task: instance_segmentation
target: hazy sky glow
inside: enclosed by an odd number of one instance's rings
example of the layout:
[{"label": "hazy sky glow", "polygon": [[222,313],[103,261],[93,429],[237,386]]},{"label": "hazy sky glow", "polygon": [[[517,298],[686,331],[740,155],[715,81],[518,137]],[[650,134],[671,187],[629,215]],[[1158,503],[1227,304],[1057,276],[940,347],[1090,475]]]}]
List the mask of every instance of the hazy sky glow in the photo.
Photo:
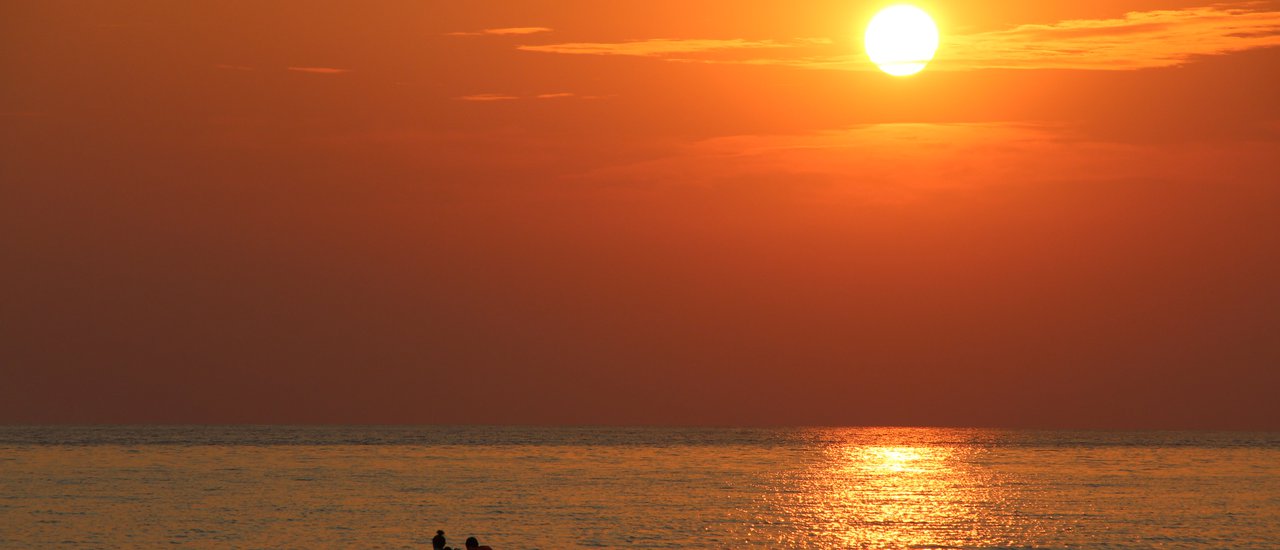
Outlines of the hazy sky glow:
[{"label": "hazy sky glow", "polygon": [[867,62],[858,37],[881,4],[849,1],[430,0],[316,5],[310,2],[9,2],[0,14],[0,422],[208,422],[808,424],[1280,429],[1280,126],[1280,4],[1157,1],[921,2],[942,31],[942,45],[928,70],[907,79],[888,77]]}]

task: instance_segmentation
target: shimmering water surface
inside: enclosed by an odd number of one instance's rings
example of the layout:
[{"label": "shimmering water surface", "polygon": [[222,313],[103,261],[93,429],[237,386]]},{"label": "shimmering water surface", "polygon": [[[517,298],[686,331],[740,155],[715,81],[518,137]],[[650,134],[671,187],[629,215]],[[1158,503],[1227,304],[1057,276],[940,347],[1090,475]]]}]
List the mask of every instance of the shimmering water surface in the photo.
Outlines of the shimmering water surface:
[{"label": "shimmering water surface", "polygon": [[380,548],[428,547],[435,528],[445,529],[453,546],[471,534],[497,549],[600,547],[675,548],[834,548],[1043,547],[1066,548],[1280,548],[1280,433],[1058,432],[928,429],[680,429],[475,427],[261,428],[178,427],[26,428],[0,428],[0,548],[197,546],[201,547]]}]

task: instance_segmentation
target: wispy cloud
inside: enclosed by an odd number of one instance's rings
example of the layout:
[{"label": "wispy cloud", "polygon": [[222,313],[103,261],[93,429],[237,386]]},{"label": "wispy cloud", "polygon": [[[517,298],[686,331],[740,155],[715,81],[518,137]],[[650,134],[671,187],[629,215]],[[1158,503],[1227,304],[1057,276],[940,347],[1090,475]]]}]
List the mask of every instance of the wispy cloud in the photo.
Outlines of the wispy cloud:
[{"label": "wispy cloud", "polygon": [[533,45],[521,45],[516,48],[525,51],[563,54],[637,56],[671,58],[675,54],[689,54],[733,50],[781,49],[830,44],[831,40],[819,38],[808,38],[785,41],[767,40],[724,39],[654,39],[618,42],[588,42]]},{"label": "wispy cloud", "polygon": [[455,99],[463,101],[485,102],[508,101],[527,99],[547,100],[554,99],[572,99],[589,100],[602,99],[609,96],[591,95],[585,95],[569,92],[552,92],[525,96],[497,93],[489,93],[475,94],[456,97]]},{"label": "wispy cloud", "polygon": [[509,28],[499,28],[485,29],[478,31],[466,31],[445,33],[449,36],[516,36],[552,32],[553,29],[545,27],[511,27]]},{"label": "wispy cloud", "polygon": [[484,93],[480,94],[465,95],[456,98],[456,100],[478,102],[485,102],[508,101],[521,99],[519,98],[521,97],[512,95],[492,93]]},{"label": "wispy cloud", "polygon": [[[1280,45],[1280,11],[1263,9],[1259,3],[1234,3],[1182,9],[1132,12],[1118,18],[1066,20],[1050,24],[1031,24],[1000,30],[946,36],[931,68],[949,70],[1026,69],[1128,70],[1177,66],[1205,57]],[[569,43],[518,46],[518,50],[562,54],[644,56],[673,61],[774,65],[816,69],[853,70],[876,70],[863,53],[828,39],[813,38],[782,41],[730,39],[655,39],[623,42]]]},{"label": "wispy cloud", "polygon": [[287,71],[315,74],[334,75],[352,72],[348,69],[324,67],[288,67]]},{"label": "wispy cloud", "polygon": [[629,186],[690,185],[710,188],[739,185],[784,185],[792,189],[805,188],[815,192],[860,196],[875,200],[899,201],[929,193],[983,186],[1030,185],[1045,183],[1093,183],[1138,179],[1216,183],[1247,180],[1263,173],[1280,151],[1280,143],[1244,142],[1210,145],[1194,142],[1175,146],[1096,141],[1067,125],[1028,123],[959,123],[955,124],[878,124],[799,135],[747,135],[722,137],[689,143],[663,158],[597,170],[578,177],[587,181]]},{"label": "wispy cloud", "polygon": [[962,69],[981,68],[1031,68],[1121,70],[1166,67],[1184,64],[1199,57],[1221,55],[1253,49],[1280,45],[1280,11],[1256,11],[1247,6],[1212,6],[1208,7],[1127,13],[1123,18],[1096,20],[1068,20],[1049,25],[1024,25],[1006,30],[956,36],[948,42],[938,62],[941,67]]}]

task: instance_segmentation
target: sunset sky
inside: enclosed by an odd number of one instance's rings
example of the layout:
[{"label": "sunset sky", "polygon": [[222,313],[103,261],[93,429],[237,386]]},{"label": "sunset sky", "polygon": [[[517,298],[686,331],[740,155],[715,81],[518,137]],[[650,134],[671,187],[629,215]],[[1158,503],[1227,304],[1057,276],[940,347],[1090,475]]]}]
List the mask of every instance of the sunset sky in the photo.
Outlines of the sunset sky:
[{"label": "sunset sky", "polygon": [[1207,3],[1172,0],[920,1],[942,32],[937,58],[921,74],[889,77],[865,59],[861,32],[884,2],[747,0],[95,1],[43,0],[0,4],[0,423],[457,423],[1004,426],[1017,427],[1280,429],[1280,60],[1280,2]]}]

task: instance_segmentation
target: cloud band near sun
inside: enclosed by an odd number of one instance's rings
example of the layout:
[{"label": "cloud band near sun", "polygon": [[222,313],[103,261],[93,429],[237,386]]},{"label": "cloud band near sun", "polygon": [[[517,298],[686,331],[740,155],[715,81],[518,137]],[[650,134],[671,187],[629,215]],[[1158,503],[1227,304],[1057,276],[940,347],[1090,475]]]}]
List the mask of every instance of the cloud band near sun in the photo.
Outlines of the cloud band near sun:
[{"label": "cloud band near sun", "polygon": [[[1028,24],[1000,30],[946,36],[931,68],[947,70],[1016,69],[1128,70],[1177,66],[1201,57],[1221,55],[1280,45],[1280,11],[1261,9],[1255,2],[1168,10],[1130,12],[1119,18],[1065,20],[1050,24]],[[673,61],[761,64],[837,70],[876,70],[860,52],[849,52],[849,43],[820,38],[784,40],[704,39],[655,39],[618,42],[582,42],[517,46],[521,51],[577,55],[605,55],[650,57]]]},{"label": "cloud band near sun", "polygon": [[1198,57],[1228,54],[1253,49],[1280,45],[1280,11],[1255,11],[1245,7],[1209,7],[1127,13],[1123,18],[1099,20],[1069,20],[1050,25],[1024,25],[1007,30],[956,36],[950,45],[951,53],[939,59],[941,68],[1028,68],[1119,70],[1166,67],[1184,64]]},{"label": "cloud band near sun", "polygon": [[828,45],[832,43],[829,39],[811,38],[786,41],[730,39],[654,39],[607,43],[568,43],[541,45],[521,45],[516,48],[524,51],[569,54],[635,56],[669,58],[678,54],[690,54],[728,50],[745,50],[778,49],[817,45]]}]

